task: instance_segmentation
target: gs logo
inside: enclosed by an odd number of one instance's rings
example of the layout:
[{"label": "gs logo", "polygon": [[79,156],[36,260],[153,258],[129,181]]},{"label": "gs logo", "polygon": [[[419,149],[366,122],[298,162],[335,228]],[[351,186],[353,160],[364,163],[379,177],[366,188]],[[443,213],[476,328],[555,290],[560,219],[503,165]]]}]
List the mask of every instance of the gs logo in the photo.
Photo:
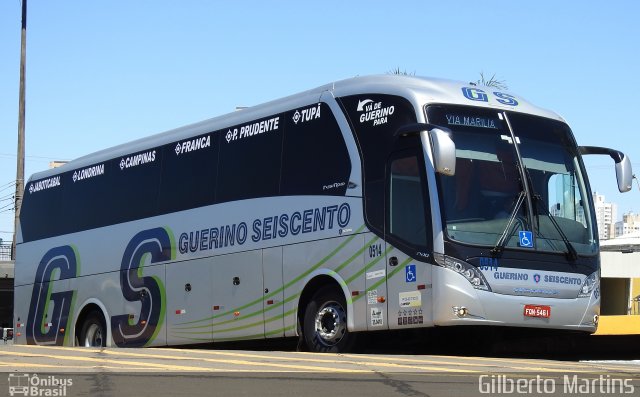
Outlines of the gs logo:
[{"label": "gs logo", "polygon": [[126,247],[121,266],[120,281],[123,297],[130,302],[140,302],[141,306],[139,318],[137,323],[130,322],[128,314],[118,315],[111,317],[111,328],[114,341],[117,346],[138,347],[144,346],[153,341],[163,323],[165,312],[165,291],[161,280],[154,276],[142,276],[142,268],[147,258],[151,264],[171,260],[174,256],[173,246],[169,232],[163,228],[156,228],[143,231],[135,235]]},{"label": "gs logo", "polygon": [[[137,323],[130,321],[128,314],[111,316],[111,327],[115,345],[132,347],[148,345],[154,340],[160,329],[164,320],[166,299],[163,283],[157,276],[143,276],[143,268],[146,262],[152,264],[175,259],[175,251],[171,232],[164,228],[155,228],[140,232],[134,236],[125,249],[120,268],[120,285],[123,297],[130,302],[140,302],[140,314]],[[54,283],[78,277],[80,272],[80,261],[78,252],[74,246],[65,245],[51,249],[42,258],[37,269],[26,326],[27,344],[54,345],[68,345],[66,338],[70,333],[63,334],[59,329],[68,329],[76,295],[76,290],[60,290],[64,287],[54,288]]]},{"label": "gs logo", "polygon": [[[74,247],[66,245],[51,249],[43,257],[37,269],[26,326],[26,336],[28,344],[54,345],[63,345],[65,341],[65,336],[57,331],[62,328],[67,329],[75,293],[75,291],[62,291],[54,292],[54,283],[58,280],[63,280],[76,277],[79,271],[78,255]],[[52,315],[48,321],[48,314]]]},{"label": "gs logo", "polygon": [[[478,88],[462,87],[462,92],[465,98],[474,101],[487,102],[488,104],[490,98],[488,94],[483,90]],[[495,98],[498,103],[505,105],[514,106],[518,106],[518,102],[514,96],[500,92],[496,91],[491,93]]]}]

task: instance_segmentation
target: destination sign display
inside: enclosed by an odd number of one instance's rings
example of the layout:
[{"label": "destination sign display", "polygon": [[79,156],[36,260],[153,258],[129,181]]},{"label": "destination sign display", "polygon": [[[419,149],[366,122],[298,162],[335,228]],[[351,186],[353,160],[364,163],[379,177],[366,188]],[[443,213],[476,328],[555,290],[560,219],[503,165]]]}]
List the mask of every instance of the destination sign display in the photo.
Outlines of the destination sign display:
[{"label": "destination sign display", "polygon": [[458,114],[447,114],[445,115],[447,122],[447,124],[453,126],[459,126],[479,128],[496,129],[501,129],[501,123],[499,119],[490,117]]}]

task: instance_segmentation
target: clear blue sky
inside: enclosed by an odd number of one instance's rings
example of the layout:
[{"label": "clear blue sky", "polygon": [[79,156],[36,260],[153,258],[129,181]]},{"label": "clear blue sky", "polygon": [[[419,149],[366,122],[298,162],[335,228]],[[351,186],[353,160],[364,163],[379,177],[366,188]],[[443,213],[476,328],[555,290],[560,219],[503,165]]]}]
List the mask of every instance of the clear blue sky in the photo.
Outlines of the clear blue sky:
[{"label": "clear blue sky", "polygon": [[[417,75],[476,81],[481,71],[506,81],[510,89],[537,105],[554,110],[569,122],[580,144],[607,146],[625,150],[640,176],[640,95],[640,23],[640,1],[581,2],[543,1],[530,2],[500,1],[334,1],[312,2],[290,1],[187,1],[149,0],[129,1],[33,0],[29,1],[27,52],[26,175],[47,168],[50,160],[68,160],[127,141],[233,111],[235,107],[253,105],[352,76],[385,73],[397,67]],[[20,0],[0,1],[0,201],[13,191],[1,188],[15,179],[20,41]],[[593,188],[618,204],[619,212],[640,211],[638,187],[624,195],[617,192],[612,161],[602,156],[587,161]],[[1,212],[0,237],[10,241],[13,224],[13,212]]]}]

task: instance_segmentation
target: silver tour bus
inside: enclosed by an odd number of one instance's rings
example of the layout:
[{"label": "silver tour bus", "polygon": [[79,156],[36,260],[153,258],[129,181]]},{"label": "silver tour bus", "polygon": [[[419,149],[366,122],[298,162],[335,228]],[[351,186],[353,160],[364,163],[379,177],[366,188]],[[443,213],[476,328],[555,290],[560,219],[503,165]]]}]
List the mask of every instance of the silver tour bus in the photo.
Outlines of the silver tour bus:
[{"label": "silver tour bus", "polygon": [[17,237],[14,322],[16,343],[29,344],[133,347],[190,344],[250,339],[297,337],[309,351],[348,351],[359,332],[462,325],[490,325],[595,332],[600,306],[600,260],[594,208],[582,157],[591,153],[613,157],[620,192],[631,189],[631,165],[625,154],[607,148],[578,146],[566,122],[553,112],[538,108],[513,93],[454,81],[388,75],[354,78],[94,153],[32,176],[26,184]]}]

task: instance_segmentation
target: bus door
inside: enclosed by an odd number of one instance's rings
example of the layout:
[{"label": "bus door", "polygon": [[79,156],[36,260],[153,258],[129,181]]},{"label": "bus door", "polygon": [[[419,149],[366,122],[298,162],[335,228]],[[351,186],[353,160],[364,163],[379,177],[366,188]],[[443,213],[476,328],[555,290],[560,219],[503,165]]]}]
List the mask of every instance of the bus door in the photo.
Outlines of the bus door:
[{"label": "bus door", "polygon": [[431,323],[431,267],[429,263],[432,253],[432,233],[423,157],[420,148],[413,148],[392,153],[387,163],[386,179],[387,183],[386,196],[386,215],[385,225],[388,321],[390,329],[397,329],[421,327]]}]

